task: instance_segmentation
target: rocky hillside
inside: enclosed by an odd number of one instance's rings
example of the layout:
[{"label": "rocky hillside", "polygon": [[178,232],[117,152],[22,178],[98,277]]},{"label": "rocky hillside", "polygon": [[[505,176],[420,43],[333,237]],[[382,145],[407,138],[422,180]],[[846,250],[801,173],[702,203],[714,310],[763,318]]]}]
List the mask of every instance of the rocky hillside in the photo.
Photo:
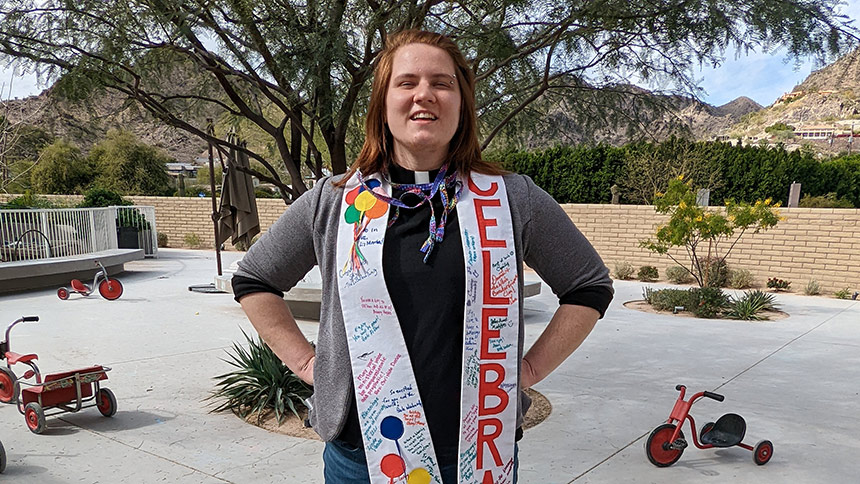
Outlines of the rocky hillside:
[{"label": "rocky hillside", "polygon": [[[570,99],[548,108],[548,121],[534,130],[522,135],[517,141],[527,149],[540,149],[559,144],[567,144],[603,142],[615,145],[621,145],[636,140],[660,141],[673,135],[704,140],[714,139],[718,134],[739,122],[744,116],[762,109],[761,105],[744,96],[718,107],[688,97],[655,95],[641,88],[630,85],[614,87],[613,92],[623,91],[625,96],[606,95],[601,91],[590,92],[587,99]],[[609,125],[601,127],[592,126],[576,117],[575,103],[604,106],[604,111],[613,113],[605,118]],[[661,111],[657,106],[665,108]]]},{"label": "rocky hillside", "polygon": [[[7,105],[0,103],[0,113],[5,112],[12,122],[22,122],[36,126],[55,136],[73,142],[85,152],[104,137],[110,128],[121,128],[132,132],[143,142],[165,150],[170,156],[178,161],[190,162],[206,149],[206,144],[198,138],[178,129],[167,126],[118,94],[109,91],[86,103],[73,103],[59,99],[52,95],[51,89],[47,89],[37,96],[7,101]],[[206,116],[197,115],[200,119],[194,123],[202,126]]]},{"label": "rocky hillside", "polygon": [[833,127],[840,132],[847,132],[854,121],[856,125],[855,131],[860,129],[860,48],[833,63],[811,74],[791,92],[783,96],[767,108],[749,115],[722,133],[732,138],[745,137],[763,138],[765,128],[776,123],[783,123],[793,126],[797,129],[814,126],[826,126]]}]

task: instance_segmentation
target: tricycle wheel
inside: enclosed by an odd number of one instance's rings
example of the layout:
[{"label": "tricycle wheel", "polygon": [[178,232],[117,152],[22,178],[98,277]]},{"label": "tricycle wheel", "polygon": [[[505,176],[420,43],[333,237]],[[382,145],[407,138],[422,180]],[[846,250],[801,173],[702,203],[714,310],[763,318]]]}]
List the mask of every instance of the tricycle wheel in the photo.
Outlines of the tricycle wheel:
[{"label": "tricycle wheel", "polygon": [[35,434],[40,434],[44,431],[46,427],[45,415],[41,406],[36,402],[31,402],[26,405],[24,414],[28,428]]},{"label": "tricycle wheel", "polygon": [[107,417],[111,417],[116,413],[117,407],[117,403],[115,395],[110,389],[104,388],[100,388],[97,397],[97,407],[103,416]]},{"label": "tricycle wheel", "polygon": [[19,385],[17,378],[11,370],[4,367],[0,367],[0,402],[5,403],[13,403],[17,401],[17,397],[19,390]]},{"label": "tricycle wheel", "polygon": [[704,435],[714,428],[715,422],[709,422],[705,424],[704,424],[701,429],[699,435],[699,440],[702,441]]},{"label": "tricycle wheel", "polygon": [[768,440],[762,440],[755,445],[753,452],[753,458],[754,462],[758,465],[763,465],[767,463],[771,458],[773,453],[773,444]]},{"label": "tricycle wheel", "polygon": [[104,279],[99,285],[99,291],[102,296],[103,297],[108,300],[116,300],[122,295],[123,291],[123,287],[119,280],[115,279]]},{"label": "tricycle wheel", "polygon": [[69,292],[67,288],[63,287],[62,287],[57,290],[57,294],[60,299],[63,300],[67,300],[69,297]]},{"label": "tricycle wheel", "polygon": [[[645,447],[646,455],[651,463],[659,467],[667,467],[677,462],[683,453],[683,449],[672,449],[668,448],[671,439],[676,427],[674,424],[665,423],[655,428],[651,433],[645,443]],[[683,432],[681,430],[678,436],[679,440],[684,438]]]},{"label": "tricycle wheel", "polygon": [[4,448],[2,444],[2,442],[0,442],[0,473],[4,472],[6,467],[6,453]]}]

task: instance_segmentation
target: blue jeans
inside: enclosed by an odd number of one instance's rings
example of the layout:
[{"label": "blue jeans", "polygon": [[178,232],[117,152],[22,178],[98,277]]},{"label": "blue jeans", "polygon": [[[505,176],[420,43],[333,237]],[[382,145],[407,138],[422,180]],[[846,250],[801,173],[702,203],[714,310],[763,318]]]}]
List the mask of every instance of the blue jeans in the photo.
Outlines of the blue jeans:
[{"label": "blue jeans", "polygon": [[[370,482],[364,450],[337,440],[326,442],[323,454],[325,484],[369,484]],[[443,484],[457,484],[457,462],[440,468]],[[518,458],[518,449],[515,445],[513,484],[517,484]]]}]

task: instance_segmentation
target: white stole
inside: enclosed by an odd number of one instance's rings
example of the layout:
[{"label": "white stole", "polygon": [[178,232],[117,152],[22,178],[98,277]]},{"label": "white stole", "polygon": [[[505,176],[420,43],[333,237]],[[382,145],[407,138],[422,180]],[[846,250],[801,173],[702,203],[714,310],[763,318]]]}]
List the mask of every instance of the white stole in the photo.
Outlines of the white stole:
[{"label": "white stole", "polygon": [[[352,367],[355,395],[371,484],[443,484],[410,359],[382,272],[382,251],[388,216],[388,204],[365,191],[355,174],[345,185],[338,236],[337,262],[339,290]],[[466,275],[459,457],[459,484],[508,484],[512,482],[517,401],[518,341],[518,278],[510,209],[502,177],[473,173],[465,183],[456,206],[464,252]],[[372,190],[390,196],[390,186],[374,180]]]}]

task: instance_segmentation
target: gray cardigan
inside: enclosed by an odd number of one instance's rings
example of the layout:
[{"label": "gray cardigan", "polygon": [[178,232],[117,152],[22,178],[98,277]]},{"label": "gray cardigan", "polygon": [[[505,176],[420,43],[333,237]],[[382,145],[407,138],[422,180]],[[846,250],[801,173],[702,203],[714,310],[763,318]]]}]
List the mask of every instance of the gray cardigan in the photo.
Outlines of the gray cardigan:
[{"label": "gray cardigan", "polygon": [[[314,370],[315,391],[312,401],[311,422],[316,432],[326,441],[335,439],[345,423],[353,395],[352,376],[347,340],[337,285],[336,248],[343,188],[333,186],[331,177],[319,180],[313,189],[299,197],[251,248],[239,264],[236,275],[256,279],[282,291],[288,291],[304,277],[315,264],[319,265],[323,283],[322,301]],[[504,179],[511,208],[517,263],[519,292],[523,290],[523,260],[527,263],[558,296],[580,288],[603,286],[612,292],[612,285],[608,270],[594,249],[555,201],[526,176],[507,174]],[[523,354],[524,327],[523,320],[523,299],[519,298],[519,360]],[[522,416],[530,403],[524,393],[520,392],[517,426],[522,424]]]}]

